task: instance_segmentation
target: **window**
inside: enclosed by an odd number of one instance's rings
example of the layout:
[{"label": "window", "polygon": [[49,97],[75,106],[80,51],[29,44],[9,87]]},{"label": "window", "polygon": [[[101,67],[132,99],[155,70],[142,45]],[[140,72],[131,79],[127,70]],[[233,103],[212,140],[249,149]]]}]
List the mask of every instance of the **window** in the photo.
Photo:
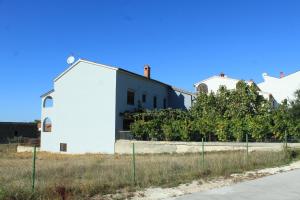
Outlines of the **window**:
[{"label": "window", "polygon": [[163,108],[166,109],[167,107],[167,106],[166,103],[167,105],[166,99],[165,97],[163,100]]},{"label": "window", "polygon": [[130,128],[131,123],[132,123],[135,121],[131,119],[123,119],[123,130],[127,131],[131,129]]},{"label": "window", "polygon": [[143,94],[142,97],[142,102],[145,103],[146,101],[146,94]]},{"label": "window", "polygon": [[44,119],[43,124],[43,132],[51,132],[52,130],[52,123],[50,119],[50,117],[49,119],[48,117]]},{"label": "window", "polygon": [[198,85],[197,88],[197,92],[199,92],[200,94],[200,92],[204,93],[208,93],[208,86],[206,84],[202,83]]},{"label": "window", "polygon": [[53,105],[53,98],[51,96],[47,96],[44,100],[43,105],[44,109],[46,107],[52,107]]},{"label": "window", "polygon": [[128,90],[127,93],[127,104],[130,105],[134,105],[134,99],[135,93],[132,91]]},{"label": "window", "polygon": [[153,98],[153,108],[157,108],[157,97],[155,95]]},{"label": "window", "polygon": [[67,144],[65,143],[60,143],[60,151],[63,152],[67,152]]}]

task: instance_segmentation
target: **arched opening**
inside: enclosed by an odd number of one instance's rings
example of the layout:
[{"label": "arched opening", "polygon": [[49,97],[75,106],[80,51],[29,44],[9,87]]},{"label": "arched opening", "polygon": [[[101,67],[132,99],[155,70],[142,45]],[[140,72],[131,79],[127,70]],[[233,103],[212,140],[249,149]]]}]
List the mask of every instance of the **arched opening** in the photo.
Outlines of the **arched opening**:
[{"label": "arched opening", "polygon": [[197,92],[199,92],[200,94],[200,92],[204,93],[208,93],[208,86],[204,83],[202,83],[198,85],[197,88]]},{"label": "arched opening", "polygon": [[43,107],[52,107],[53,105],[53,98],[51,96],[47,96],[44,100],[43,105]]},{"label": "arched opening", "polygon": [[44,119],[43,124],[43,132],[51,132],[52,130],[52,123],[50,119],[50,117],[49,119],[48,117]]}]

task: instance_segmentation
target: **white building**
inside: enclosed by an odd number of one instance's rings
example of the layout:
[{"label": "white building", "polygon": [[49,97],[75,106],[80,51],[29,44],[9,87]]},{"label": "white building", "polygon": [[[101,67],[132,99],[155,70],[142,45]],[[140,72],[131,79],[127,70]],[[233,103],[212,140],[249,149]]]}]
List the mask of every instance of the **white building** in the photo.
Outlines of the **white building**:
[{"label": "white building", "polygon": [[[221,86],[225,86],[227,89],[231,90],[236,89],[236,84],[241,80],[237,79],[231,78],[227,76],[223,73],[219,74],[221,75],[216,75],[208,78],[204,80],[198,82],[194,84],[195,89],[196,93],[198,91],[202,91],[208,93],[212,92],[216,93],[219,89]],[[244,81],[249,84],[251,82],[249,81]]]},{"label": "white building", "polygon": [[264,81],[263,82],[258,84],[258,85],[261,90],[272,94],[276,101],[280,103],[285,99],[289,100],[293,100],[295,96],[294,95],[295,91],[300,89],[300,71],[296,72],[285,77],[282,71],[279,78],[270,76],[266,73],[263,73],[263,77]]},{"label": "white building", "polygon": [[78,60],[65,71],[54,79],[54,89],[41,96],[42,100],[42,110],[41,117],[42,121],[41,142],[41,150],[54,152],[81,153],[94,153],[98,152],[107,153],[113,153],[115,140],[118,138],[119,131],[128,129],[129,121],[123,117],[123,113],[127,111],[133,111],[139,108],[154,109],[158,109],[170,107],[175,108],[188,109],[191,105],[194,97],[193,93],[187,92],[173,87],[167,84],[151,79],[150,74],[150,67],[146,65],[144,69],[144,76],[130,72],[121,68],[109,66],[85,60]]},{"label": "white building", "polygon": [[[203,91],[201,92],[211,93],[209,92],[217,93],[217,92],[221,86],[225,86],[227,89],[232,90],[236,89],[236,86],[239,81],[241,81],[241,79],[237,79],[231,78],[227,76],[223,73],[219,74],[221,75],[216,75],[204,80],[198,82],[194,84],[195,91],[198,92]],[[277,103],[276,100],[273,98],[272,93],[263,90],[258,86],[260,89],[259,94],[263,96],[267,99],[271,101],[274,107]],[[244,81],[248,84],[254,84],[254,82],[252,81]]]}]

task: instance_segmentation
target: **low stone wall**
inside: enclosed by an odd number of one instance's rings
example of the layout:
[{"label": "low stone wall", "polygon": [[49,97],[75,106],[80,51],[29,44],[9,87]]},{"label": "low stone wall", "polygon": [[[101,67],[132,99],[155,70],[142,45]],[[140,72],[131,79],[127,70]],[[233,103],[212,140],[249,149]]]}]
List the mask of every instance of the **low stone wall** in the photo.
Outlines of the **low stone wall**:
[{"label": "low stone wall", "polygon": [[[117,140],[115,144],[115,153],[122,154],[132,154],[132,143],[135,143],[135,152],[140,154],[155,153],[192,153],[201,152],[202,150],[201,142],[178,142],[156,141],[145,141],[123,140]],[[204,142],[205,147],[204,152],[217,151],[243,150],[246,150],[246,143],[230,142]],[[283,143],[249,143],[249,151],[280,151],[283,147]],[[288,146],[291,147],[300,147],[300,143],[289,143]]]},{"label": "low stone wall", "polygon": [[[33,147],[29,146],[24,146],[18,145],[17,148],[17,152],[33,152]],[[40,151],[40,147],[38,147],[37,146],[36,151]]]}]

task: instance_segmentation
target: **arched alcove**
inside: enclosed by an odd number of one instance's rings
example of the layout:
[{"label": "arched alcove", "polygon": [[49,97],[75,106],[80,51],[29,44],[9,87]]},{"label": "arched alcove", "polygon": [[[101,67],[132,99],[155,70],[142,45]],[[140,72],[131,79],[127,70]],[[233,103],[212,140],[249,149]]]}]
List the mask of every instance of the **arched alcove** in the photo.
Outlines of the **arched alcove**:
[{"label": "arched alcove", "polygon": [[53,98],[51,96],[47,96],[44,100],[43,105],[43,107],[52,107],[53,105]]},{"label": "arched alcove", "polygon": [[208,93],[208,86],[204,83],[202,83],[198,85],[197,88],[197,92]]},{"label": "arched alcove", "polygon": [[47,117],[47,118],[44,119],[43,124],[43,132],[52,132],[52,123],[51,119]]}]

